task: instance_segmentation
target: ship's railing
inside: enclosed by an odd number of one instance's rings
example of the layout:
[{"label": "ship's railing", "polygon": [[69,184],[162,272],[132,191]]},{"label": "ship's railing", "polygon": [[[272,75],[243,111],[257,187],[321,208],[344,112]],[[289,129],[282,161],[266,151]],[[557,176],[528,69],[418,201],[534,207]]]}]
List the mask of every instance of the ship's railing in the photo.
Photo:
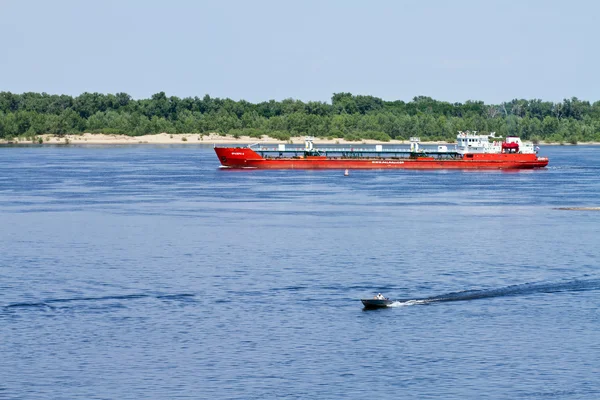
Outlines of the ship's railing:
[{"label": "ship's railing", "polygon": [[[369,148],[347,147],[341,148],[315,147],[312,151],[327,152],[368,152],[377,153],[400,152],[410,152],[410,148],[387,148],[379,150],[373,148]],[[303,147],[287,147],[283,150],[281,150],[277,147],[271,146],[261,146],[252,149],[256,151],[281,152],[297,152],[307,150]]]},{"label": "ship's railing", "polygon": [[459,152],[448,149],[430,148],[432,149],[422,149],[416,152],[406,148],[390,148],[382,150],[370,148],[319,148],[309,152],[302,148],[285,148],[285,150],[281,150],[275,147],[268,146],[264,146],[253,150],[265,158],[292,157],[318,155],[333,158],[389,158],[401,158],[431,156],[441,158],[454,158],[459,156]]}]

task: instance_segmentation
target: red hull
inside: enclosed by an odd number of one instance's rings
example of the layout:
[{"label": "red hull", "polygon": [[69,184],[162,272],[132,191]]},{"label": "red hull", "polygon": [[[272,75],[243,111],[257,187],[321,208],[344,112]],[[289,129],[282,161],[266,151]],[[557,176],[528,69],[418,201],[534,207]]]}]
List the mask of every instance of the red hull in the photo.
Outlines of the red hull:
[{"label": "red hull", "polygon": [[539,157],[535,154],[504,153],[492,154],[488,153],[472,154],[465,155],[462,159],[445,159],[430,157],[408,158],[347,158],[318,156],[274,158],[264,158],[250,148],[235,148],[215,147],[215,151],[223,167],[232,168],[283,169],[525,169],[542,168],[548,166],[548,158]]}]

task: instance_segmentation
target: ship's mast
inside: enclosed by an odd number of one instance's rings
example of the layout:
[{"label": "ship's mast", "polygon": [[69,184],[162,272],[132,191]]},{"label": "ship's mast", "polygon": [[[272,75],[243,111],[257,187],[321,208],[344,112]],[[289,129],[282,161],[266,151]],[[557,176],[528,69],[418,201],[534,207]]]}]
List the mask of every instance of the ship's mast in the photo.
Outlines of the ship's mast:
[{"label": "ship's mast", "polygon": [[312,152],[314,148],[314,143],[313,145],[314,137],[310,136],[305,136],[305,151],[308,152]]},{"label": "ship's mast", "polygon": [[419,146],[420,138],[418,137],[410,137],[409,142],[410,140],[410,149],[411,153],[417,153],[419,150]]},{"label": "ship's mast", "polygon": [[304,149],[305,156],[309,156],[320,155],[320,151],[319,150],[314,148],[314,137],[312,136],[305,136],[305,151]]}]

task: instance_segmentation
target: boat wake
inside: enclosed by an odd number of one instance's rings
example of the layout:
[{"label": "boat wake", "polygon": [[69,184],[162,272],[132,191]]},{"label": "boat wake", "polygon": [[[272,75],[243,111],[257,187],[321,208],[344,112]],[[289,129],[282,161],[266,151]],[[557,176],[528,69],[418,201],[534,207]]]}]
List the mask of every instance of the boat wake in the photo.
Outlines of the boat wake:
[{"label": "boat wake", "polygon": [[399,307],[437,303],[459,301],[466,301],[480,299],[502,297],[521,296],[542,293],[573,292],[596,290],[600,290],[600,279],[590,279],[588,280],[576,280],[554,283],[529,283],[514,285],[496,289],[470,290],[449,293],[441,295],[423,298],[396,300],[387,307]]},{"label": "boat wake", "polygon": [[9,310],[22,308],[41,309],[45,309],[68,308],[70,304],[80,304],[104,302],[116,301],[119,302],[141,299],[156,299],[164,301],[174,300],[185,301],[196,296],[193,294],[185,293],[181,294],[136,294],[118,295],[95,297],[56,298],[39,301],[13,303],[2,306],[3,310]]}]

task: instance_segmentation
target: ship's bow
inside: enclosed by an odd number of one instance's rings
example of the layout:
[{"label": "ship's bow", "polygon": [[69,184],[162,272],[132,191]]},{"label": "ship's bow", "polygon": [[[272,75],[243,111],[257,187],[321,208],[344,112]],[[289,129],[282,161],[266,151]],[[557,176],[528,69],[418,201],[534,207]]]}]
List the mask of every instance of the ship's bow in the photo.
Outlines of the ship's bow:
[{"label": "ship's bow", "polygon": [[215,147],[215,152],[222,166],[229,168],[256,168],[255,163],[257,161],[262,160],[261,156],[250,148],[241,148],[219,147]]}]

